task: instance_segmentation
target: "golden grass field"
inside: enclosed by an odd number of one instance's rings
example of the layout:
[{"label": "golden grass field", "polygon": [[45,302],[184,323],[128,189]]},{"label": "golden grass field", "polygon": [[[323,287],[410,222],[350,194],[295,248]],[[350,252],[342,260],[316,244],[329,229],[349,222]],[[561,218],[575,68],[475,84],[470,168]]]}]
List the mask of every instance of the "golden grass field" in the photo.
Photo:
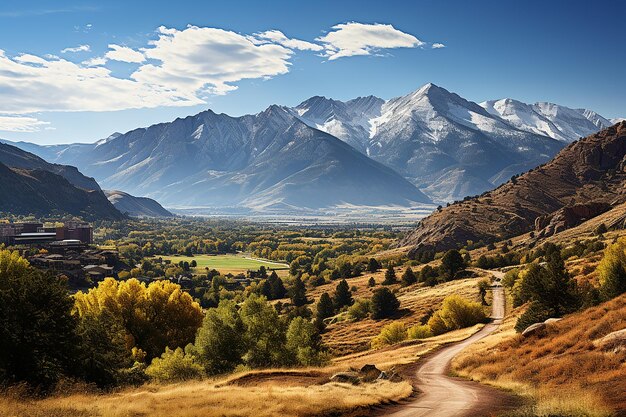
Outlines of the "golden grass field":
[{"label": "golden grass field", "polygon": [[525,395],[536,401],[536,408],[532,411],[538,415],[575,415],[608,416],[616,410],[626,410],[626,351],[616,352],[600,350],[594,346],[593,341],[609,333],[626,328],[626,294],[608,302],[568,316],[556,323],[549,325],[546,336],[525,338],[515,333],[513,327],[519,311],[507,318],[501,328],[488,337],[470,347],[452,362],[454,371],[460,375]]}]

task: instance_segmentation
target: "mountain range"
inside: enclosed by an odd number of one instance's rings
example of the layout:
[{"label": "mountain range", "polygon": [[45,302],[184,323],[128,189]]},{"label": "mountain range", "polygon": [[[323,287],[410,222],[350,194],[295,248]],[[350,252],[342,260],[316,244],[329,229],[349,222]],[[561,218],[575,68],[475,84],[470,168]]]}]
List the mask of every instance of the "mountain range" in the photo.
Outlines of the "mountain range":
[{"label": "mountain range", "polygon": [[294,107],[273,105],[258,114],[233,117],[208,110],[193,116],[113,135],[96,143],[43,146],[21,142],[14,144],[51,162],[76,166],[84,173],[95,178],[103,187],[154,198],[169,207],[245,207],[262,211],[324,208],[343,206],[412,206],[433,202],[450,202],[493,189],[513,176],[546,162],[571,141],[611,125],[610,121],[590,110],[577,110],[549,103],[527,104],[511,99],[474,103],[433,84],[428,84],[413,92],[387,101],[371,96],[342,101],[315,96]]}]

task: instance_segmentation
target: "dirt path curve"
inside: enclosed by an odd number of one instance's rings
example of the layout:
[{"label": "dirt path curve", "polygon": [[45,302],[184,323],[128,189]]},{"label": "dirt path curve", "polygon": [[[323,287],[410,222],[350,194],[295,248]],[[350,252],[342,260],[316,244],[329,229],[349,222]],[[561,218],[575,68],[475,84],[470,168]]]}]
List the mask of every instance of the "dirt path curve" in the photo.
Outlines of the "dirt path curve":
[{"label": "dirt path curve", "polygon": [[[493,298],[492,307],[492,322],[475,334],[467,339],[444,348],[426,360],[417,372],[418,382],[417,386],[422,393],[418,396],[416,400],[404,405],[398,410],[387,415],[395,417],[410,417],[425,416],[434,417],[467,416],[477,415],[476,410],[485,406],[484,402],[489,400],[490,396],[488,389],[478,384],[447,376],[451,360],[467,346],[485,337],[497,329],[505,315],[504,292],[497,279],[496,285],[492,287]],[[497,271],[489,271],[497,278],[501,279],[504,274]]]}]

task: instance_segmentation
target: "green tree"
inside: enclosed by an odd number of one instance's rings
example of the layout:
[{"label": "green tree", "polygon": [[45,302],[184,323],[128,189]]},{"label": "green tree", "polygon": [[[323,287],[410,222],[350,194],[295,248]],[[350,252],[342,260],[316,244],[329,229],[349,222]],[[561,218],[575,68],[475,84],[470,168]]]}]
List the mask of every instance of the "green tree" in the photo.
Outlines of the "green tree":
[{"label": "green tree", "polygon": [[392,265],[390,265],[387,269],[385,273],[385,277],[383,282],[381,283],[384,285],[391,285],[396,283],[397,281],[397,277],[395,273],[395,271]]},{"label": "green tree", "polygon": [[400,303],[395,295],[387,288],[383,287],[374,291],[371,301],[371,308],[372,318],[376,320],[389,317],[395,314],[398,310]]},{"label": "green tree", "polygon": [[282,280],[273,270],[268,279],[270,285],[271,293],[271,299],[281,299],[286,297],[287,293]]},{"label": "green tree", "polygon": [[371,287],[369,288],[376,286],[376,280],[372,277],[370,277],[368,281],[368,287]]},{"label": "green tree", "polygon": [[325,319],[334,315],[335,311],[333,303],[328,293],[324,292],[321,296],[317,304],[316,313],[317,322],[321,323]]},{"label": "green tree", "polygon": [[351,291],[349,285],[345,279],[343,279],[337,284],[334,294],[334,301],[335,309],[339,310],[345,306],[350,306],[354,302]]},{"label": "green tree", "polygon": [[309,321],[301,317],[296,317],[289,324],[286,334],[286,347],[289,357],[288,362],[304,366],[310,366],[322,364],[323,359],[320,353],[321,349],[321,339],[314,325]]},{"label": "green tree", "polygon": [[77,348],[79,344],[76,319],[71,314],[73,303],[69,295],[66,282],[52,275],[44,274],[31,267],[18,253],[0,249],[0,381],[6,383],[24,382],[32,386],[47,388],[57,382],[62,376],[75,373],[76,359],[78,355]]},{"label": "green tree", "polygon": [[306,295],[306,288],[304,283],[300,277],[296,277],[290,291],[290,295],[293,306],[300,307],[305,305],[309,302]]},{"label": "green tree", "polygon": [[259,297],[252,293],[241,306],[240,315],[244,325],[248,349],[244,355],[244,360],[246,364],[252,367],[263,367],[280,366],[285,355],[285,330],[284,325],[279,318],[277,312],[267,301],[264,297]]},{"label": "green tree", "polygon": [[488,291],[490,287],[489,281],[485,279],[479,281],[477,285],[479,295],[481,302],[481,304],[485,306],[488,305],[486,301],[487,290]]},{"label": "green tree", "polygon": [[380,263],[374,258],[370,258],[368,262],[367,271],[371,273],[374,273],[378,271],[381,267]]},{"label": "green tree", "polygon": [[243,356],[247,349],[244,324],[233,301],[222,300],[217,308],[208,309],[195,340],[194,350],[198,363],[202,365],[207,374],[213,375],[232,371],[237,365],[243,362]]},{"label": "green tree", "polygon": [[403,286],[409,286],[416,283],[417,282],[417,278],[415,274],[411,268],[407,267],[401,278],[402,287]]},{"label": "green tree", "polygon": [[440,268],[441,274],[447,282],[448,281],[453,280],[457,273],[465,269],[465,264],[461,255],[458,250],[448,250],[442,258]]}]

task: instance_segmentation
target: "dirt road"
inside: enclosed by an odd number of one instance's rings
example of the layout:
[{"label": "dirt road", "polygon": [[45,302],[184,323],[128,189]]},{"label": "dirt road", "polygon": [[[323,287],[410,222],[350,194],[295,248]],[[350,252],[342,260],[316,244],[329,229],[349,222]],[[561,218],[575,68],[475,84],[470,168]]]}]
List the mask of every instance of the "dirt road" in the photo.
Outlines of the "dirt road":
[{"label": "dirt road", "polygon": [[[478,415],[477,410],[483,408],[481,403],[488,400],[489,394],[488,389],[478,384],[447,376],[451,360],[467,346],[485,337],[498,328],[505,314],[504,295],[502,287],[498,284],[493,287],[492,317],[493,321],[468,339],[449,346],[427,359],[417,372],[418,382],[417,386],[422,393],[413,402],[403,405],[398,410],[386,415],[397,417],[408,417],[427,416],[431,417],[470,416]],[[503,273],[494,273],[495,278],[501,278]]]}]

